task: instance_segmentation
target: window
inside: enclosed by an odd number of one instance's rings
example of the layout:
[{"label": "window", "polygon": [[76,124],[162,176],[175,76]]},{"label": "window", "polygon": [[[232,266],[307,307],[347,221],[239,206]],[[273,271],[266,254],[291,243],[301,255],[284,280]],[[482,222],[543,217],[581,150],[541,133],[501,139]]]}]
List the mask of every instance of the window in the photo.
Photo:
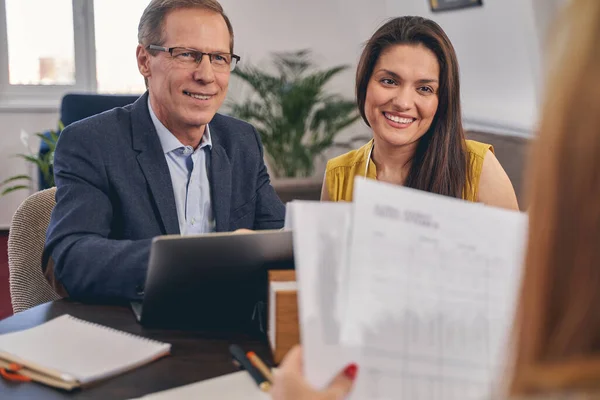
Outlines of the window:
[{"label": "window", "polygon": [[145,91],[144,81],[138,70],[135,54],[137,43],[137,31],[138,23],[143,11],[148,4],[150,0],[97,0],[94,4],[96,63],[97,91],[105,93],[127,93],[140,94]]},{"label": "window", "polygon": [[88,92],[142,94],[145,90],[144,82],[138,71],[135,55],[138,20],[150,0],[0,0],[0,108],[31,108],[56,110],[63,95],[68,92]]},{"label": "window", "polygon": [[[6,16],[9,83],[13,85],[73,85],[75,81],[75,67],[73,41],[73,16],[71,0],[54,0],[50,2],[46,0],[6,0]],[[60,15],[62,20],[49,24],[48,15]]]}]

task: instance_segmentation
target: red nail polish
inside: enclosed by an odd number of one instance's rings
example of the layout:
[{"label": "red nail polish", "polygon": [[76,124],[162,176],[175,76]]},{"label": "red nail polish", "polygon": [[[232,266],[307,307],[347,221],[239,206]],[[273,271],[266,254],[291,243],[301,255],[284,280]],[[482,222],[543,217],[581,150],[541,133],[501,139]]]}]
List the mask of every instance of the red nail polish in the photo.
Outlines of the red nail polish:
[{"label": "red nail polish", "polygon": [[351,380],[355,380],[358,370],[358,366],[354,363],[349,365],[344,369],[344,371],[343,372],[345,376],[349,378]]}]

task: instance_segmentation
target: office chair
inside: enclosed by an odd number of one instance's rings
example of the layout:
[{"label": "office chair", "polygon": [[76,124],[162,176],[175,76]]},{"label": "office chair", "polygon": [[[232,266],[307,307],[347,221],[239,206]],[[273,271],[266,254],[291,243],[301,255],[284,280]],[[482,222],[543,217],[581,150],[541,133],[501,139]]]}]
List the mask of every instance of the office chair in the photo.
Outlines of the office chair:
[{"label": "office chair", "polygon": [[37,192],[27,198],[19,207],[13,217],[10,228],[8,242],[9,282],[13,312],[18,313],[40,304],[62,298],[54,290],[43,275],[41,263],[45,242],[46,231],[50,220],[50,216],[55,204],[55,187]]},{"label": "office chair", "polygon": [[[121,107],[133,103],[138,99],[139,95],[110,95],[83,93],[67,93],[62,99],[60,109],[60,120],[65,127],[72,123],[117,107]],[[42,173],[38,169],[38,180],[39,190],[48,188],[48,184],[45,181]],[[47,153],[50,149],[44,141],[40,141],[39,156]],[[51,135],[46,131],[44,134],[48,139]]]}]

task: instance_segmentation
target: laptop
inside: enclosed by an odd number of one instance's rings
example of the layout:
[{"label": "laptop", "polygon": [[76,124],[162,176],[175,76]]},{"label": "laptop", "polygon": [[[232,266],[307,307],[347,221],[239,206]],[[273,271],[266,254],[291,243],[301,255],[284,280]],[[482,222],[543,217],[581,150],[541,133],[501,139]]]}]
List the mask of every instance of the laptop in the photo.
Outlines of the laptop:
[{"label": "laptop", "polygon": [[152,242],[143,301],[132,303],[132,308],[140,324],[150,327],[194,329],[207,331],[262,332],[266,330],[266,304],[268,284],[268,269],[294,269],[292,231],[272,230],[247,233],[216,233],[190,236],[170,235],[155,237]]}]

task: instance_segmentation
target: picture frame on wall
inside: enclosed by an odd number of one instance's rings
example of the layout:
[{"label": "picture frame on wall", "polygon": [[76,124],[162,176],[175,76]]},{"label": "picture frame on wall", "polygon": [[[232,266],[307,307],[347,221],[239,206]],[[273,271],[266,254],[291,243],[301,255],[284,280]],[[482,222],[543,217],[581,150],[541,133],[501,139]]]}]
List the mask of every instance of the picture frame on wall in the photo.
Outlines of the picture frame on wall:
[{"label": "picture frame on wall", "polygon": [[427,0],[429,1],[432,12],[440,12],[453,10],[466,8],[471,7],[483,6],[483,0]]}]

